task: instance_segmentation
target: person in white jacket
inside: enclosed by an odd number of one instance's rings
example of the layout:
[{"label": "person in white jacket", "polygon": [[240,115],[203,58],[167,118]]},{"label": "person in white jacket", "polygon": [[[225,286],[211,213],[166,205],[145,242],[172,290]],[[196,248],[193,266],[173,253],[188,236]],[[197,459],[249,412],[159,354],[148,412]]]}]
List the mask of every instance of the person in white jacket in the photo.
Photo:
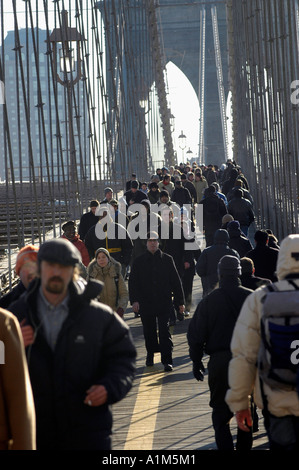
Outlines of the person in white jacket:
[{"label": "person in white jacket", "polygon": [[[225,399],[232,412],[236,414],[237,423],[239,428],[246,431],[252,426],[252,417],[250,411],[250,395],[254,390],[254,401],[263,412],[269,442],[270,450],[299,450],[299,396],[295,386],[288,390],[271,386],[262,379],[258,367],[261,342],[261,319],[263,311],[263,301],[267,292],[267,287],[261,287],[248,296],[244,303],[234,329],[231,344],[232,358],[229,365],[229,387]],[[272,285],[280,291],[293,291],[299,288],[299,234],[288,235],[282,242],[277,262],[277,273],[278,281]]]}]

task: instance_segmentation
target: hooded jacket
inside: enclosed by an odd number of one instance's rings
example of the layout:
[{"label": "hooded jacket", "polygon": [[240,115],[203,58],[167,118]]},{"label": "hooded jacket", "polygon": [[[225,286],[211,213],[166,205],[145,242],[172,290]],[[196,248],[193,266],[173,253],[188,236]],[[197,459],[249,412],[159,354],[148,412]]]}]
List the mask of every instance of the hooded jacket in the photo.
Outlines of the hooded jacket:
[{"label": "hooded jacket", "polygon": [[[108,307],[93,299],[99,295],[102,285],[99,281],[91,280],[87,283],[81,279],[77,282],[70,282],[69,289],[68,315],[61,328],[54,351],[49,346],[37,313],[37,298],[41,280],[37,279],[31,288],[9,308],[21,321],[26,318],[26,323],[33,327],[35,334],[34,343],[26,348],[28,364],[36,411],[37,449],[94,449],[101,449],[102,440],[111,434],[112,420],[110,405],[124,398],[132,386],[135,369],[136,352],[128,326]],[[105,385],[109,398],[103,406],[91,407],[84,404],[87,390],[95,384]]]},{"label": "hooded jacket", "polygon": [[[127,307],[129,296],[127,288],[121,272],[121,265],[116,261],[111,256],[106,267],[100,267],[94,259],[87,268],[87,279],[95,279],[103,283],[103,287],[98,298],[99,301],[110,307],[116,312],[120,307],[125,311]],[[98,249],[95,258],[97,258],[98,252],[102,249]]]},{"label": "hooded jacket", "polygon": [[[233,355],[229,368],[229,384],[230,388],[226,395],[226,401],[232,412],[247,409],[251,393],[254,388],[254,396],[256,405],[262,409],[264,406],[262,398],[257,363],[261,340],[260,323],[262,315],[262,310],[263,300],[267,292],[267,287],[262,287],[255,291],[246,298],[237,321],[234,331],[231,344],[232,355]],[[283,240],[278,257],[277,266],[277,272],[278,280],[275,284],[279,290],[283,291],[295,289],[286,279],[291,276],[299,288],[299,235],[290,235]],[[267,398],[269,412],[275,416],[280,417],[288,415],[292,415],[299,416],[299,403],[298,394],[295,390],[289,391],[274,389],[263,383],[264,392]]]}]

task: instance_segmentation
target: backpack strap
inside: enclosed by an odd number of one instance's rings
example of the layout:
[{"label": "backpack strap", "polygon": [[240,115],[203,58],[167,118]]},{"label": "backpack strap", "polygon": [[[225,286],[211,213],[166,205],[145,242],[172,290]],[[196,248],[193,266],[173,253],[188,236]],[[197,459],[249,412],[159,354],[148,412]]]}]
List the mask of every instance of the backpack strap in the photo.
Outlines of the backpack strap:
[{"label": "backpack strap", "polygon": [[299,288],[295,282],[291,279],[288,279],[288,282],[293,286],[295,290],[299,290]]},{"label": "backpack strap", "polygon": [[118,274],[114,277],[116,288],[116,306],[118,305],[119,293],[119,284],[118,286],[119,280],[119,276]]}]

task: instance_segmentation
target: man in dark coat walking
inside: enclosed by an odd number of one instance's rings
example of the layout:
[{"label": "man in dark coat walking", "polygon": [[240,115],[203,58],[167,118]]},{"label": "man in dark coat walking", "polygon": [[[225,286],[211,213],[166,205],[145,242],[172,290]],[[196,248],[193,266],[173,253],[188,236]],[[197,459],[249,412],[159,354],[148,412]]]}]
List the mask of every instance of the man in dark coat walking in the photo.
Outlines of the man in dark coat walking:
[{"label": "man in dark coat walking", "polygon": [[[226,403],[224,398],[228,388],[228,367],[231,357],[230,344],[235,324],[244,301],[252,291],[242,286],[240,281],[241,269],[239,258],[229,255],[222,257],[218,265],[219,287],[212,292],[200,302],[189,324],[187,335],[190,357],[193,363],[193,372],[195,379],[203,381],[205,369],[202,362],[204,354],[209,355],[208,372],[208,380],[210,391],[210,406],[212,410],[212,420],[215,433],[216,444],[219,450],[234,450],[234,446],[229,423],[233,415]],[[236,448],[241,451],[250,450],[252,445],[252,434],[244,431],[238,431]]]},{"label": "man in dark coat walking", "polygon": [[248,288],[252,290],[255,290],[261,287],[271,284],[271,281],[268,279],[262,278],[255,275],[255,271],[254,264],[251,258],[243,257],[240,260],[242,272],[242,274],[240,277],[241,282],[243,286]]},{"label": "man in dark coat walking", "polygon": [[82,260],[79,252],[73,244],[61,238],[47,241],[41,245],[38,253],[39,271],[40,278],[30,285],[30,289],[14,303],[10,307],[11,312],[15,314],[21,323],[25,322],[31,330],[31,339],[28,333],[24,343],[27,348],[27,357],[36,411],[37,450],[111,450],[112,416],[110,406],[124,398],[132,386],[135,370],[136,351],[129,329],[123,320],[108,307],[95,300],[101,290],[102,284],[97,281],[91,281],[87,284],[82,278],[77,278],[76,267]]},{"label": "man in dark coat walking", "polygon": [[[145,253],[136,258],[132,266],[129,281],[129,290],[130,302],[135,313],[140,313],[143,329],[147,354],[146,365],[151,367],[154,363],[154,353],[160,351],[161,355],[161,362],[163,363],[165,371],[172,371],[173,367],[172,354],[173,345],[169,328],[169,321],[173,307],[173,303],[172,296],[174,296],[174,306],[179,313],[183,314],[185,300],[181,281],[176,268],[172,257],[159,249],[159,240],[157,232],[150,232],[147,238],[147,249]],[[157,322],[158,320],[159,342],[157,336]]]},{"label": "man in dark coat walking", "polygon": [[192,198],[190,193],[188,189],[182,185],[182,181],[180,180],[176,180],[175,183],[175,188],[172,193],[171,200],[176,203],[181,207],[185,205],[191,205],[192,203]]},{"label": "man in dark coat walking", "polygon": [[259,277],[269,279],[273,282],[277,281],[276,271],[276,267],[279,250],[268,246],[268,241],[269,237],[268,233],[264,230],[257,230],[254,236],[255,248],[247,252],[245,256],[249,258],[253,261],[255,269],[255,275]]},{"label": "man in dark coat walking", "polygon": [[204,194],[204,198],[198,203],[203,205],[203,226],[205,234],[206,246],[210,246],[213,244],[214,236],[216,230],[221,228],[222,224],[222,219],[225,214],[227,214],[227,209],[225,203],[221,198],[217,196],[215,186],[212,185],[205,189]]},{"label": "man in dark coat walking", "polygon": [[223,256],[227,255],[231,255],[240,258],[238,252],[228,246],[229,241],[229,237],[228,232],[224,229],[218,229],[215,233],[214,237],[214,241],[213,245],[206,248],[202,251],[197,261],[196,266],[196,273],[200,276],[203,290],[203,298],[210,293],[216,286],[219,280],[218,275],[218,265],[219,261]]},{"label": "man in dark coat walking", "polygon": [[249,227],[254,220],[254,212],[251,204],[248,200],[243,197],[243,193],[242,189],[235,189],[232,198],[228,203],[227,209],[229,214],[233,216],[235,220],[239,221],[241,230],[246,237],[248,235],[248,231]]},{"label": "man in dark coat walking", "polygon": [[85,213],[81,216],[80,221],[78,232],[79,236],[82,241],[84,241],[85,237],[85,236],[90,228],[94,226],[98,221],[99,217],[95,215],[96,210],[99,205],[99,201],[93,199],[90,203],[90,211],[89,211]]},{"label": "man in dark coat walking", "polygon": [[252,249],[253,249],[253,247],[250,241],[242,232],[240,228],[240,223],[236,220],[232,220],[234,221],[229,222],[227,226],[227,230],[229,234],[229,247],[237,251],[241,257],[245,256],[246,253]]}]

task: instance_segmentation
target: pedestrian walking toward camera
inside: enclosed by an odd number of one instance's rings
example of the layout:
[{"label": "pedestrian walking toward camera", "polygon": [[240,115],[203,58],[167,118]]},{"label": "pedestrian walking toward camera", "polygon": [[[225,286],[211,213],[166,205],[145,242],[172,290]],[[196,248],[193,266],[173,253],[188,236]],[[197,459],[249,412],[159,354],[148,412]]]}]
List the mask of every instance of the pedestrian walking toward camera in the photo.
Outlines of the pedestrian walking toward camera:
[{"label": "pedestrian walking toward camera", "polygon": [[98,298],[99,301],[109,306],[122,317],[127,307],[129,297],[127,287],[121,272],[121,265],[115,260],[113,258],[107,250],[103,248],[99,248],[96,252],[94,260],[89,265],[87,269],[87,279],[95,279],[102,282],[104,284],[101,292]]},{"label": "pedestrian walking toward camera", "polygon": [[37,270],[38,266],[37,261],[37,257],[38,247],[34,245],[27,245],[21,248],[17,256],[15,270],[16,275],[19,276],[19,281],[17,285],[8,293],[3,296],[0,300],[0,307],[7,309],[11,303],[19,298],[26,290],[31,282],[37,275]]},{"label": "pedestrian walking toward camera", "polygon": [[226,401],[232,412],[236,413],[238,427],[247,432],[253,422],[248,405],[248,397],[253,391],[256,405],[263,410],[266,428],[269,440],[270,450],[276,451],[299,450],[298,350],[299,310],[299,234],[288,235],[282,242],[278,256],[277,267],[278,281],[255,291],[246,298],[236,324],[231,342],[232,358],[229,365],[229,389],[226,395]]},{"label": "pedestrian walking toward camera", "polygon": [[85,213],[81,216],[79,226],[78,233],[81,240],[84,241],[86,235],[89,229],[95,225],[99,219],[100,218],[94,214],[96,210],[99,205],[99,201],[95,200],[92,200],[89,205],[90,209],[91,210]]},{"label": "pedestrian walking toward camera", "polygon": [[81,255],[83,266],[87,267],[90,261],[89,254],[84,242],[82,241],[77,233],[77,226],[75,221],[70,220],[63,224],[61,228],[62,228],[63,234],[62,233],[62,238],[66,239],[73,243],[75,246],[79,251]]},{"label": "pedestrian walking toward camera", "polygon": [[111,206],[101,206],[97,213],[99,215],[97,224],[89,230],[85,238],[85,244],[89,252],[90,260],[93,260],[97,249],[102,247],[108,250],[112,257],[122,265],[123,276],[127,267],[130,263],[130,260],[133,247],[132,241],[125,227],[119,223],[115,223],[111,215],[114,211],[113,207]]},{"label": "pedestrian walking toward camera", "polygon": [[30,376],[34,397],[36,413],[37,450],[111,450],[112,416],[110,406],[125,397],[132,386],[135,369],[136,351],[128,327],[112,309],[94,300],[100,293],[102,285],[99,281],[91,280],[87,283],[83,280],[78,279],[77,266],[81,258],[80,253],[73,244],[60,238],[47,241],[41,245],[38,253],[39,277],[30,287],[29,291],[10,307],[20,322],[24,321],[31,326],[33,332],[31,344],[27,348],[27,357]]},{"label": "pedestrian walking toward camera", "polygon": [[[161,362],[163,363],[165,371],[172,371],[173,367],[172,353],[173,347],[172,339],[169,329],[169,321],[173,304],[173,296],[176,310],[182,314],[184,313],[184,294],[181,281],[176,268],[172,257],[159,249],[159,240],[157,232],[148,233],[147,242],[147,248],[146,252],[137,258],[132,265],[129,281],[129,292],[130,302],[135,313],[140,313],[147,352],[146,365],[151,367],[154,363],[154,353],[159,351],[161,355]],[[157,336],[157,321],[158,323],[158,332],[159,340]]]},{"label": "pedestrian walking toward camera", "polygon": [[[200,302],[189,324],[187,336],[189,347],[190,357],[193,363],[193,373],[195,378],[200,381],[204,380],[205,369],[202,362],[205,353],[209,355],[208,372],[208,381],[210,392],[210,406],[212,410],[212,420],[215,433],[215,438],[218,450],[234,450],[233,438],[230,429],[230,421],[233,415],[225,401],[225,397],[228,387],[228,367],[231,357],[230,344],[235,324],[244,301],[252,291],[243,287],[240,282],[241,268],[239,258],[230,255],[226,255],[220,259],[218,266],[219,286]],[[237,438],[236,449],[240,451],[250,450],[252,446],[252,434],[239,430]]]}]

